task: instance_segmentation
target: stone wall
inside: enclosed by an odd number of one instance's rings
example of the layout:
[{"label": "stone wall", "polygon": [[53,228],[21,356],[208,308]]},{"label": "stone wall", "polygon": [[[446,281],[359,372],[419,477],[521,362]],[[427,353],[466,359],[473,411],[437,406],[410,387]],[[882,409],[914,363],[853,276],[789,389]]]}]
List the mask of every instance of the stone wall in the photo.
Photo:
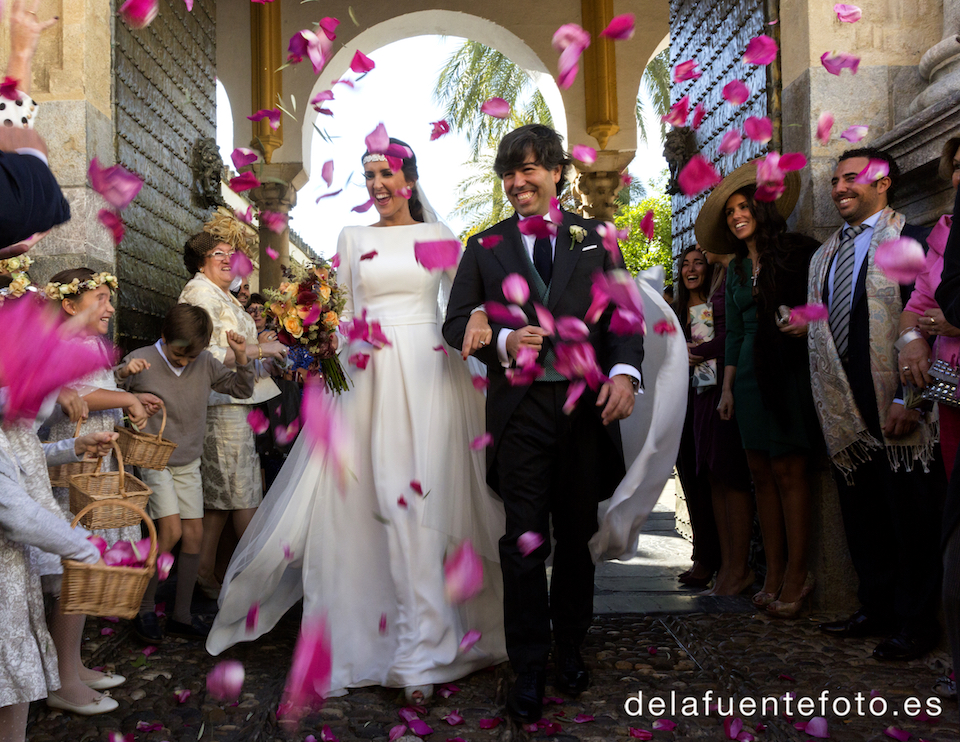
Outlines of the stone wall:
[{"label": "stone wall", "polygon": [[[742,131],[745,118],[771,116],[768,68],[745,64],[740,60],[750,39],[764,33],[772,35],[762,0],[670,0],[671,66],[695,58],[702,75],[699,79],[672,85],[671,100],[674,104],[685,95],[689,97],[691,114],[698,102],[706,108],[706,116],[695,134],[701,153],[714,164],[723,176],[745,162],[766,152],[767,147],[745,139],[740,149],[731,156],[718,155],[717,149],[724,134],[733,127]],[[690,199],[681,194],[672,196],[674,254],[695,243],[693,228],[705,195]],[[722,98],[722,87],[734,78],[742,80],[751,91],[751,97],[741,106],[732,106]]]},{"label": "stone wall", "polygon": [[114,81],[115,85],[116,162],[141,176],[146,182],[136,201],[122,214],[128,230],[117,250],[116,268],[119,281],[117,343],[126,350],[156,341],[164,313],[176,300],[189,277],[182,261],[184,240],[198,231],[209,212],[192,204],[191,191],[193,176],[190,167],[193,144],[198,138],[216,136],[215,83],[216,79],[215,0],[196,0],[190,13],[181,0],[162,0],[160,14],[146,30],[132,30],[120,21],[116,25]]}]

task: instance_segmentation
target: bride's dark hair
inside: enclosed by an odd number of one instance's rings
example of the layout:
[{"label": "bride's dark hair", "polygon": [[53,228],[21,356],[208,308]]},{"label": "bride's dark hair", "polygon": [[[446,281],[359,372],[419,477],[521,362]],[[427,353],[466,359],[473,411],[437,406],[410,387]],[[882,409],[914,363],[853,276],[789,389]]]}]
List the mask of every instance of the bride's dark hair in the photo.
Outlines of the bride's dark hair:
[{"label": "bride's dark hair", "polygon": [[[416,158],[415,154],[410,146],[401,140],[391,137],[389,140],[391,144],[395,144],[406,148],[410,153],[409,157],[402,158],[402,165],[401,170],[407,180],[415,182],[419,180]],[[423,207],[419,197],[418,189],[414,186],[409,201],[409,206],[411,217],[418,222],[425,222],[424,216]],[[367,157],[370,153],[365,151],[363,158]]]}]

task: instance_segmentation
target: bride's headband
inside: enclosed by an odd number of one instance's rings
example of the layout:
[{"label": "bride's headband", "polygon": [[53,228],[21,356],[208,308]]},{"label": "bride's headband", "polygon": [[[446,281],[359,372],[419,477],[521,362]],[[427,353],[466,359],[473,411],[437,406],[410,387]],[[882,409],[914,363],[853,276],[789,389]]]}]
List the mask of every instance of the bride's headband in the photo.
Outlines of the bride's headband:
[{"label": "bride's headband", "polygon": [[365,155],[362,159],[362,164],[366,165],[367,164],[372,162],[376,162],[380,161],[387,162],[387,158],[386,155],[378,153],[373,153]]}]

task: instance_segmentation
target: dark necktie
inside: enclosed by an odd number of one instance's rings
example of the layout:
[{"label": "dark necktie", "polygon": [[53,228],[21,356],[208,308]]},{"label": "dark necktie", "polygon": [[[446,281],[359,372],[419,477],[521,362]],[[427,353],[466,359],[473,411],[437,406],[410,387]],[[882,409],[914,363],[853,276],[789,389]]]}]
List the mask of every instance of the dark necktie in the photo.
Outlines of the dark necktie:
[{"label": "dark necktie", "polygon": [[552,255],[552,246],[549,238],[537,238],[534,244],[533,257],[533,262],[545,285],[549,286],[551,281],[553,256]]},{"label": "dark necktie", "polygon": [[862,225],[848,226],[843,230],[841,242],[837,254],[834,275],[833,294],[830,301],[829,324],[836,348],[841,359],[846,359],[849,343],[849,324],[852,307],[851,297],[854,289],[855,239],[866,227]]}]

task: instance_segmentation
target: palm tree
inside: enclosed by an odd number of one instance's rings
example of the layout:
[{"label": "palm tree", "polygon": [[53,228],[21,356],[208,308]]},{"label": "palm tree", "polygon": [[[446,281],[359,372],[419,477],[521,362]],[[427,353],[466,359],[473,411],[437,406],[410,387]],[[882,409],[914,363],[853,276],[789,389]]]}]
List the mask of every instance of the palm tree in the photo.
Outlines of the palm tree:
[{"label": "palm tree", "polygon": [[[670,91],[671,82],[670,75],[669,48],[666,48],[651,59],[644,71],[641,84],[650,100],[660,123],[660,139],[664,138],[666,134],[666,124],[661,117],[667,114],[671,106]],[[649,142],[644,119],[645,113],[642,96],[638,95],[636,102],[636,116],[641,141]]]}]

